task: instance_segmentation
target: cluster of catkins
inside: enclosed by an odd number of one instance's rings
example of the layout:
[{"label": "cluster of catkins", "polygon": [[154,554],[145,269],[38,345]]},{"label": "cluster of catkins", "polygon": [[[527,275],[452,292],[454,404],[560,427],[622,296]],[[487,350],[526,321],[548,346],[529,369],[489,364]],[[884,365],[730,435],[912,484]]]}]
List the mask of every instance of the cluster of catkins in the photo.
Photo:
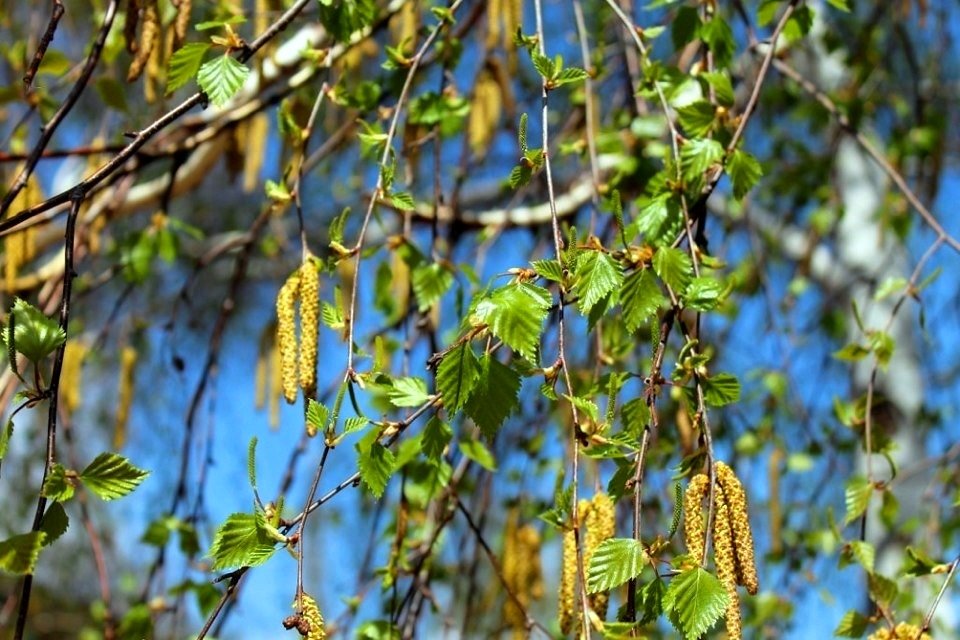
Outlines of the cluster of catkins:
[{"label": "cluster of catkins", "polygon": [[526,609],[534,601],[543,597],[544,588],[540,557],[541,537],[537,528],[531,524],[519,525],[519,513],[513,509],[508,517],[504,533],[504,545],[502,571],[505,584],[512,594],[516,596],[516,601],[511,597],[507,597],[503,606],[504,621],[513,632],[514,638],[523,638],[527,636],[527,622],[524,612],[519,605]]},{"label": "cluster of catkins", "polygon": [[[277,341],[281,363],[281,377],[283,394],[287,402],[293,404],[296,400],[299,386],[307,398],[315,396],[319,322],[319,273],[312,257],[308,257],[297,271],[290,275],[280,290],[277,299]],[[300,339],[298,348],[296,329],[296,305],[299,300]]]},{"label": "cluster of catkins", "polygon": [[283,621],[283,626],[287,629],[296,628],[300,635],[307,640],[326,640],[325,623],[316,600],[303,591],[299,600],[295,599],[293,605],[296,609],[299,605],[300,610],[299,614],[290,616]]},{"label": "cluster of catkins", "polygon": [[915,625],[903,622],[896,625],[893,629],[883,628],[876,631],[869,636],[867,640],[931,640],[931,636],[926,633],[921,633],[921,629]]},{"label": "cluster of catkins", "polygon": [[[737,585],[744,586],[749,594],[756,595],[759,586],[754,556],[754,546],[748,518],[746,495],[742,485],[731,468],[722,462],[717,462],[714,468],[717,481],[715,492],[712,535],[717,575],[729,597],[726,615],[727,634],[730,640],[740,640],[742,636],[742,625]],[[694,562],[702,565],[706,537],[703,514],[703,505],[709,494],[710,479],[706,474],[698,474],[691,479],[684,498],[685,521],[684,526],[685,544]]]},{"label": "cluster of catkins", "polygon": [[[594,552],[602,542],[615,536],[615,506],[612,500],[607,494],[601,492],[594,495],[592,501],[582,500],[578,503],[578,516],[582,519],[585,529],[583,549],[583,565],[586,572]],[[578,569],[575,530],[569,529],[564,533],[562,572],[559,594],[559,620],[561,631],[567,635],[579,621],[577,601],[577,579]],[[590,607],[600,620],[605,619],[608,602],[608,593],[602,592],[593,594],[588,597]]]}]

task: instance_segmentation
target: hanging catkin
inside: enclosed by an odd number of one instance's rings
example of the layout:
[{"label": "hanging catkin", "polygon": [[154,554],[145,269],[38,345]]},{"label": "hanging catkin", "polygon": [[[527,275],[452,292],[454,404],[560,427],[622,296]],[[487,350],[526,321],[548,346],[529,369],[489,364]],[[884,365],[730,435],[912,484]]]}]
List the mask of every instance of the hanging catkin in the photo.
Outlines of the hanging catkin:
[{"label": "hanging catkin", "polygon": [[[308,640],[325,640],[326,636],[324,621],[318,605],[315,599],[303,591],[301,595],[301,606],[300,617],[296,627],[301,636]],[[297,602],[295,599],[293,607],[297,607]]]},{"label": "hanging catkin", "polygon": [[[584,562],[585,571],[589,568],[590,559],[602,542],[613,537],[615,533],[615,506],[611,498],[605,493],[596,493],[590,503],[590,509],[585,519],[585,539]],[[592,594],[589,598],[591,607],[602,621],[606,616],[608,601],[608,596],[606,592]]]},{"label": "hanging catkin", "polygon": [[684,539],[687,550],[693,562],[698,565],[702,564],[705,544],[705,534],[701,502],[707,497],[709,485],[709,478],[704,474],[697,474],[691,479],[684,496]]},{"label": "hanging catkin", "polygon": [[749,594],[754,595],[758,592],[759,585],[754,555],[754,544],[748,516],[746,495],[741,483],[729,466],[722,462],[718,462],[715,467],[717,480],[722,490],[729,513],[732,532],[736,564],[736,573],[737,583],[744,586]]},{"label": "hanging catkin", "polygon": [[126,440],[127,426],[134,388],[134,370],[138,357],[138,352],[134,347],[127,345],[121,350],[120,374],[118,394],[118,401],[113,436],[113,450],[118,450],[122,448]]},{"label": "hanging catkin", "polygon": [[306,398],[314,398],[316,390],[319,319],[319,276],[316,263],[312,257],[308,257],[303,263],[300,270],[300,338],[299,367],[300,385]]},{"label": "hanging catkin", "polygon": [[742,640],[742,624],[740,614],[740,603],[737,588],[737,572],[730,512],[723,490],[718,488],[715,495],[715,507],[713,537],[716,569],[718,579],[724,587],[729,597],[726,613],[726,627],[729,640]]},{"label": "hanging catkin", "polygon": [[280,290],[276,301],[277,319],[277,343],[279,348],[281,363],[281,381],[284,397],[289,404],[296,401],[298,384],[297,365],[296,312],[295,308],[300,289],[300,272],[298,271],[290,275]]}]

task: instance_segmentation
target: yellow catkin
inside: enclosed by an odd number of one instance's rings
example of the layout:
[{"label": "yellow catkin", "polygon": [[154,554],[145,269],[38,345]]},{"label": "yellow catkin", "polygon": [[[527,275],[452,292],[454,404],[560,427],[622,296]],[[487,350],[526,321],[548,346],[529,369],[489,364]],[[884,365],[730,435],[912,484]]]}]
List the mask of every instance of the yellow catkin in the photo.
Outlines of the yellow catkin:
[{"label": "yellow catkin", "polygon": [[501,117],[502,101],[500,85],[491,70],[485,66],[479,71],[474,86],[474,90],[467,125],[467,136],[472,151],[479,156],[485,155],[492,140]]},{"label": "yellow catkin", "polygon": [[746,495],[742,484],[729,466],[722,462],[717,462],[715,469],[717,480],[723,492],[729,512],[732,531],[736,563],[736,572],[737,582],[745,587],[749,594],[754,595],[758,592],[759,584],[755,561],[753,538],[749,522]]},{"label": "yellow catkin", "polygon": [[728,640],[742,640],[742,626],[739,597],[737,589],[737,571],[731,521],[732,517],[723,490],[718,488],[715,498],[715,505],[713,537],[716,570],[718,579],[724,587],[729,597],[726,613],[726,624]]},{"label": "yellow catkin", "polygon": [[403,45],[407,51],[415,50],[417,31],[419,27],[419,3],[408,0],[390,20],[389,24],[392,37],[395,45]]},{"label": "yellow catkin", "polygon": [[524,611],[532,602],[543,596],[543,582],[540,558],[541,539],[538,529],[530,524],[518,526],[519,512],[514,508],[508,516],[504,532],[504,543],[502,571],[505,584],[516,597],[523,609],[511,597],[507,597],[503,606],[503,615],[505,624],[512,629],[515,638],[523,638],[526,634],[526,617]]},{"label": "yellow catkin", "polygon": [[138,79],[143,72],[150,58],[153,49],[159,37],[160,29],[157,0],[147,0],[140,21],[140,34],[135,51],[134,57],[128,70],[127,81],[132,82]]},{"label": "yellow catkin", "polygon": [[320,284],[317,266],[313,258],[309,256],[303,263],[300,270],[300,326],[301,334],[299,360],[299,367],[300,385],[306,398],[311,398],[315,396],[317,380],[317,365],[319,330],[319,290]]},{"label": "yellow catkin", "polygon": [[486,47],[490,49],[494,48],[498,45],[501,38],[501,22],[504,0],[489,0],[487,4],[487,22]]},{"label": "yellow catkin", "polygon": [[282,363],[278,344],[275,339],[271,344],[269,360],[269,391],[268,395],[269,401],[269,424],[272,430],[279,428],[280,418],[280,401],[283,396],[282,377],[281,375]]},{"label": "yellow catkin", "polygon": [[255,409],[259,411],[265,406],[269,391],[267,386],[271,365],[272,352],[274,348],[276,329],[271,322],[262,331],[258,343],[258,351],[255,375],[255,390],[254,399]]},{"label": "yellow catkin", "polygon": [[138,359],[138,351],[133,347],[128,345],[123,347],[121,352],[117,410],[115,420],[113,436],[113,447],[115,451],[122,448],[126,440],[128,419],[134,391],[134,372],[136,363]]},{"label": "yellow catkin", "polygon": [[687,549],[693,563],[698,565],[702,564],[705,541],[705,534],[702,507],[702,503],[708,494],[709,478],[704,474],[697,474],[691,479],[684,496],[684,538]]},{"label": "yellow catkin", "polygon": [[277,319],[277,343],[279,348],[281,363],[280,375],[284,398],[291,404],[296,401],[298,385],[297,366],[297,349],[295,308],[300,289],[300,275],[298,271],[290,275],[280,290],[276,301]]},{"label": "yellow catkin", "polygon": [[[22,266],[26,264],[36,256],[36,227],[31,227],[25,230],[5,236],[4,241],[4,280],[5,290],[11,294],[17,287],[16,279]],[[31,175],[28,179],[26,185],[18,194],[11,204],[10,211],[13,212],[31,207],[44,199],[37,175]],[[23,168],[23,164],[16,169],[18,174]]]},{"label": "yellow catkin", "polygon": [[931,636],[925,632],[920,636],[921,629],[917,626],[909,623],[901,622],[896,625],[893,629],[883,628],[872,633],[867,640],[931,640]]},{"label": "yellow catkin", "polygon": [[87,352],[87,345],[77,340],[69,340],[66,345],[59,386],[60,396],[60,405],[67,414],[72,414],[80,407],[82,399],[81,389],[82,379],[82,364]]},{"label": "yellow catkin", "polygon": [[515,36],[522,23],[522,10],[523,0],[503,0],[503,25],[502,42],[503,48],[507,51],[509,68],[513,73],[516,69],[517,63],[517,47],[515,41]]},{"label": "yellow catkin", "polygon": [[269,118],[265,113],[261,112],[251,118],[245,129],[245,137],[248,150],[244,155],[243,178],[243,190],[248,193],[254,191],[259,184],[260,174],[265,153],[265,147],[269,132]]},{"label": "yellow catkin", "polygon": [[577,565],[576,541],[573,529],[564,532],[563,542],[562,571],[558,599],[558,618],[561,631],[564,635],[569,634],[573,626],[576,608],[575,603],[576,599]]},{"label": "yellow catkin", "polygon": [[[584,563],[585,569],[589,568],[589,560],[602,542],[613,537],[615,533],[615,505],[611,498],[605,493],[596,493],[590,503],[590,509],[585,519],[585,526]],[[590,604],[602,621],[606,616],[608,601],[608,594],[604,592],[590,595]]]},{"label": "yellow catkin", "polygon": [[[315,599],[304,592],[301,594],[302,604],[300,621],[297,625],[298,632],[307,640],[325,640],[326,634],[323,618],[318,605]],[[295,599],[294,606],[295,608],[298,604]]]}]

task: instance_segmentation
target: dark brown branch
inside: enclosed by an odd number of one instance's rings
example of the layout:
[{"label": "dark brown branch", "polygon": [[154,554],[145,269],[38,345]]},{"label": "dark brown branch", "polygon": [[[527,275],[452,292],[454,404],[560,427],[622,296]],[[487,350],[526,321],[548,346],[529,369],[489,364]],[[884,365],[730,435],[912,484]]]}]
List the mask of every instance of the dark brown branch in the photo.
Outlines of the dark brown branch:
[{"label": "dark brown branch", "polygon": [[65,10],[61,0],[53,0],[53,7],[50,19],[32,60],[23,78],[24,89],[29,94],[31,91],[31,85],[47,50],[54,37],[58,25],[63,15]]},{"label": "dark brown branch", "polygon": [[[108,6],[97,37],[88,56],[80,76],[71,89],[67,97],[48,123],[43,128],[38,141],[13,185],[0,202],[0,217],[5,216],[11,204],[27,184],[30,177],[48,143],[59,126],[76,104],[84,90],[98,62],[116,13],[117,0],[112,0]],[[44,37],[52,40],[53,34],[51,27],[55,30],[56,26],[52,19],[50,27]],[[37,55],[41,59],[49,40],[42,43]],[[62,202],[70,201],[72,190],[64,192],[65,198]],[[36,56],[33,63],[39,65],[40,61]],[[58,22],[60,20],[55,8],[54,13]],[[33,77],[24,77],[25,83]],[[60,5],[60,14],[64,10]],[[54,0],[59,5],[61,1]]]}]

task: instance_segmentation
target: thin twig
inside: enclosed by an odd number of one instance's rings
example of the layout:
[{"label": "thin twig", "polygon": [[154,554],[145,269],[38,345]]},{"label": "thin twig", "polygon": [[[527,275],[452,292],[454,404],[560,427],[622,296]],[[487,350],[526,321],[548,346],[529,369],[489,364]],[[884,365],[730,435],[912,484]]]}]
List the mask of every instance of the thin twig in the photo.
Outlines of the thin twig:
[{"label": "thin twig", "polygon": [[65,11],[62,0],[53,0],[53,7],[50,19],[43,35],[42,36],[37,49],[23,78],[24,89],[29,94],[32,89],[32,83],[47,50],[54,37],[58,25]]}]

